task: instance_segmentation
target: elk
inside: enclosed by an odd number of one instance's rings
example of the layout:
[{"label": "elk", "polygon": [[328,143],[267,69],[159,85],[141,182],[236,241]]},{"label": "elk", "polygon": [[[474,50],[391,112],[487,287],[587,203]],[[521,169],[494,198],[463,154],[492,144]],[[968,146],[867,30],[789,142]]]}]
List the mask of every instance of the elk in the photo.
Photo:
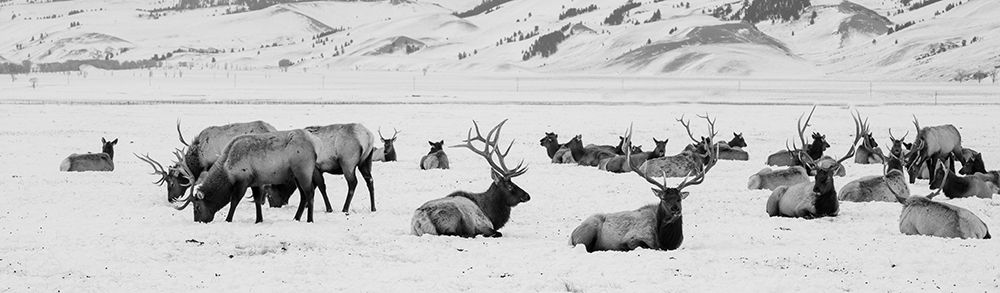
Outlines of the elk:
[{"label": "elk", "polygon": [[796,217],[810,219],[837,215],[839,211],[839,203],[833,177],[837,170],[842,168],[841,163],[849,159],[855,155],[856,145],[868,130],[868,126],[855,115],[852,115],[856,129],[855,138],[846,155],[834,162],[838,163],[826,166],[816,166],[814,162],[804,156],[801,152],[797,153],[802,161],[812,168],[806,168],[816,170],[814,182],[805,182],[790,186],[781,186],[773,191],[766,204],[766,210],[769,216]]},{"label": "elk", "polygon": [[969,210],[943,202],[933,201],[932,198],[941,192],[941,189],[926,196],[914,196],[902,195],[891,186],[887,184],[887,188],[903,206],[899,221],[899,228],[901,233],[907,235],[921,235],[948,238],[977,239],[992,239],[985,223]]},{"label": "elk", "polygon": [[987,173],[986,167],[984,162],[982,158],[982,154],[978,152],[971,149],[965,148],[963,151],[963,159],[964,163],[962,169],[960,169],[959,174],[966,175],[971,175],[977,173]]},{"label": "elk", "polygon": [[880,201],[883,202],[893,202],[897,199],[888,188],[891,185],[894,190],[899,190],[906,194],[909,194],[909,189],[901,160],[897,157],[890,153],[889,158],[879,160],[884,162],[884,168],[883,175],[879,176],[867,176],[854,180],[843,186],[838,194],[839,201],[864,202]]},{"label": "elk", "polygon": [[730,160],[745,161],[749,160],[749,154],[742,149],[747,146],[742,134],[733,132],[734,138],[727,143],[725,142],[718,142],[717,146],[719,149],[719,160]]},{"label": "elk", "polygon": [[420,161],[420,167],[422,170],[437,169],[449,169],[450,167],[448,158],[446,154],[443,149],[444,140],[437,142],[427,141],[431,147],[427,155],[423,156]]},{"label": "elk", "polygon": [[[513,142],[508,147],[505,152],[500,152],[499,140],[501,129],[507,119],[498,124],[483,138],[477,123],[473,120],[476,136],[472,137],[472,129],[469,130],[468,137],[463,144],[451,147],[464,147],[484,158],[489,165],[493,181],[487,191],[480,193],[457,191],[443,198],[432,200],[425,203],[416,210],[411,223],[411,232],[418,237],[425,234],[434,235],[447,235],[471,238],[480,235],[487,237],[501,237],[500,229],[506,224],[510,217],[511,208],[530,200],[530,195],[512,182],[513,178],[524,174],[527,170],[522,161],[513,169],[508,168],[505,161]],[[484,143],[482,150],[476,148],[472,143]]]},{"label": "elk", "polygon": [[942,178],[940,189],[948,199],[972,197],[987,198],[992,198],[993,194],[999,193],[998,186],[994,184],[993,176],[989,174],[984,174],[965,176],[958,176],[942,162],[938,162],[937,178]]},{"label": "elk", "polygon": [[753,190],[765,189],[772,191],[781,186],[792,186],[801,183],[809,182],[809,175],[805,168],[798,166],[793,166],[783,169],[774,170],[770,168],[765,168],[753,175],[751,175],[748,181],[748,189]]},{"label": "elk", "polygon": [[[348,190],[342,212],[348,213],[350,204],[353,198],[358,182],[356,171],[360,173],[369,192],[372,213],[376,211],[375,200],[374,182],[371,174],[373,146],[374,140],[372,133],[363,125],[355,123],[347,124],[333,124],[325,126],[311,126],[304,129],[307,134],[314,136],[314,140],[318,142],[316,146],[317,154],[317,167],[319,172],[337,175],[343,175],[348,185]],[[319,187],[325,204],[326,212],[334,212],[322,181],[315,186]]]},{"label": "elk", "polygon": [[854,160],[855,164],[882,164],[884,156],[876,141],[873,137],[871,133],[865,133],[861,144],[857,146],[856,154]]},{"label": "elk", "polygon": [[397,157],[395,147],[394,149],[394,144],[400,131],[394,129],[394,133],[391,138],[387,139],[382,135],[379,128],[378,133],[383,144],[383,148],[374,148],[372,161],[393,162],[397,161]]},{"label": "elk", "polygon": [[[707,174],[717,162],[718,147],[715,147],[716,153],[710,154],[708,163],[699,167],[694,173],[694,179],[686,178],[674,188],[667,187],[665,179],[663,183],[657,182],[647,173],[632,165],[633,159],[626,160],[631,170],[653,185],[653,194],[660,200],[658,204],[651,204],[632,211],[592,215],[582,222],[571,234],[570,244],[574,246],[582,244],[588,252],[601,251],[629,251],[640,248],[663,250],[676,250],[683,242],[682,202],[690,193],[681,190],[687,187],[701,184]],[[625,137],[626,156],[632,155],[629,147],[632,133],[631,125]],[[713,144],[705,144],[704,148],[710,148]]]},{"label": "elk", "polygon": [[[890,154],[902,159],[907,158],[907,155],[912,147],[912,143],[906,143],[905,139],[909,132],[907,132],[900,138],[895,138],[890,129],[889,131],[890,139],[893,144],[890,150]],[[929,179],[930,177],[929,172],[926,166],[921,166],[921,171],[916,175],[917,179]],[[903,172],[908,172],[905,168]]]},{"label": "elk", "polygon": [[575,163],[572,157],[572,153],[569,150],[567,144],[562,144],[558,143],[558,135],[547,131],[546,134],[540,141],[540,145],[546,148],[546,151],[552,163]]},{"label": "elk", "polygon": [[690,125],[689,121],[685,121],[683,117],[676,119],[686,130],[690,139],[692,140],[692,144],[687,147],[678,155],[662,157],[648,160],[640,165],[640,169],[646,174],[656,177],[683,177],[696,171],[702,165],[707,164],[708,155],[707,154],[712,144],[704,144],[707,140],[714,139],[715,131],[715,121],[706,116],[697,116],[701,118],[706,119],[709,124],[710,132],[713,137],[709,138],[704,137],[700,140],[695,139],[690,130]]},{"label": "elk", "polygon": [[583,146],[582,139],[582,135],[577,135],[566,144],[574,161],[579,165],[595,167],[599,166],[600,162],[611,158],[618,155],[616,154],[618,153],[610,151],[605,148],[593,145]]},{"label": "elk", "polygon": [[235,123],[217,126],[211,126],[204,129],[192,140],[190,144],[186,142],[181,132],[179,119],[176,126],[179,141],[184,145],[184,149],[175,150],[174,154],[177,159],[171,167],[165,169],[161,164],[148,156],[143,157],[133,154],[140,159],[148,164],[154,169],[152,174],[162,177],[153,184],[162,185],[166,182],[168,202],[173,202],[182,195],[200,178],[202,174],[209,170],[222,154],[226,146],[238,135],[266,133],[277,131],[274,127],[264,121],[255,121],[243,123]]},{"label": "elk", "polygon": [[950,124],[944,125],[927,127],[921,128],[915,114],[913,123],[917,131],[917,135],[913,143],[913,147],[907,157],[908,167],[907,167],[910,178],[910,184],[915,183],[917,173],[920,171],[920,166],[925,164],[931,177],[930,182],[931,189],[937,189],[941,184],[941,179],[935,169],[938,161],[948,160],[950,169],[954,170],[954,162],[955,158],[962,159],[962,151],[961,136],[956,127]]},{"label": "elk", "polygon": [[[826,139],[826,136],[816,132],[812,134],[813,142],[804,150],[795,149],[791,151],[786,149],[770,155],[767,160],[767,165],[772,166],[792,166],[797,165],[804,166],[800,159],[803,157],[797,153],[806,153],[813,160],[819,160],[830,146]],[[798,136],[803,146],[807,146],[806,141],[804,136],[807,129],[810,125],[811,118],[817,106],[814,106],[806,119],[805,123],[802,123],[802,116],[800,115],[797,125]]]},{"label": "elk", "polygon": [[[629,144],[622,144],[630,149],[625,152],[632,154],[631,156],[621,155],[611,158],[602,162],[598,166],[600,170],[604,170],[615,173],[621,173],[630,172],[632,165],[640,166],[648,160],[658,158],[664,156],[666,143],[667,144],[668,140],[661,141],[653,138],[656,147],[651,152],[642,152],[641,147],[634,147]],[[631,162],[626,164],[625,160],[631,160]]]},{"label": "elk", "polygon": [[108,172],[113,171],[115,167],[113,162],[114,152],[114,146],[119,142],[117,138],[112,141],[108,141],[103,137],[101,138],[102,146],[102,153],[71,154],[60,163],[60,171],[65,172],[104,171]]},{"label": "elk", "polygon": [[624,144],[624,137],[619,136],[620,143],[616,146],[606,145],[601,145],[589,144],[584,148],[592,148],[601,150],[607,152],[613,153],[616,155],[623,155],[625,151],[621,149]]},{"label": "elk", "polygon": [[302,129],[276,132],[242,135],[233,139],[220,155],[214,167],[208,171],[202,183],[195,185],[192,192],[178,199],[175,203],[175,209],[182,210],[193,202],[194,221],[206,223],[213,221],[216,212],[229,204],[230,209],[226,221],[231,223],[237,206],[249,187],[252,191],[256,212],[256,223],[262,223],[261,205],[264,198],[263,186],[284,184],[290,181],[294,181],[299,190],[301,201],[294,219],[299,221],[304,210],[308,207],[307,222],[313,222],[313,208],[314,182],[323,180],[317,169],[317,144],[322,143]]}]

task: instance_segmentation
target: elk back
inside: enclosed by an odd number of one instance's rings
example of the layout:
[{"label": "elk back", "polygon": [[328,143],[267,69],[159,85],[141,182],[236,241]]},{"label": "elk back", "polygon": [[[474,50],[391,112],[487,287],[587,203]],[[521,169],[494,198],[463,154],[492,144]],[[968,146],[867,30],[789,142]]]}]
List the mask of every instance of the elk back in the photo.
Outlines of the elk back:
[{"label": "elk back", "polygon": [[422,170],[437,169],[450,169],[450,166],[448,158],[444,150],[425,155],[421,159],[420,166]]},{"label": "elk back", "polygon": [[733,148],[727,147],[725,148],[720,148],[719,153],[719,160],[726,160],[745,161],[749,161],[749,154],[745,151],[740,148]]},{"label": "elk back", "polygon": [[[838,194],[838,200],[842,201],[861,202],[881,201],[882,202],[898,202],[893,192],[894,191],[900,194],[910,194],[907,182],[902,171],[898,170],[892,170],[884,176],[867,176],[850,182],[844,186]],[[885,184],[892,184],[892,190],[890,190]]]},{"label": "elk back", "polygon": [[656,222],[656,210],[659,205],[653,204],[635,210],[606,214],[596,214],[589,217],[572,232],[570,240],[571,245],[583,244],[589,252],[602,250],[621,251],[629,251],[640,247],[654,249],[659,249],[655,233],[657,227]]},{"label": "elk back", "polygon": [[921,235],[951,238],[974,239],[991,239],[988,228],[983,221],[969,210],[943,202],[934,201],[923,196],[911,196],[905,201],[900,218],[899,228],[901,233],[908,235]]},{"label": "elk back", "polygon": [[90,171],[103,171],[108,172],[113,171],[115,166],[111,157],[105,153],[89,153],[87,154],[72,154],[63,160],[60,165],[60,171],[66,172],[71,171],[79,172]]},{"label": "elk back", "polygon": [[793,156],[795,155],[787,150],[781,150],[777,152],[768,156],[766,163],[769,166],[793,166],[798,164],[798,160]]},{"label": "elk back", "polygon": [[305,130],[314,136],[318,140],[316,144],[317,164],[321,171],[337,174],[343,174],[343,172],[354,172],[354,168],[363,161],[371,156],[374,148],[374,137],[368,129],[361,124],[351,123],[349,124],[335,124],[319,127],[307,127]]},{"label": "elk back", "polygon": [[473,201],[468,198],[460,196],[452,196],[429,201],[417,209],[411,221],[411,231],[413,235],[420,236],[425,234],[434,235],[450,235],[464,237],[473,237],[477,235],[492,236],[495,232],[491,221]]},{"label": "elk back", "polygon": [[187,160],[190,167],[195,161],[198,168],[192,168],[193,172],[198,173],[191,175],[198,176],[203,171],[207,171],[219,158],[231,141],[235,138],[241,135],[273,132],[277,131],[274,127],[267,123],[259,120],[245,123],[234,123],[225,125],[208,127],[201,131],[190,143]]},{"label": "elk back", "polygon": [[699,166],[698,162],[690,155],[684,154],[678,154],[680,155],[668,156],[647,160],[638,168],[651,177],[682,177],[687,176],[698,170]]},{"label": "elk back", "polygon": [[558,149],[551,159],[551,163],[568,164],[574,164],[576,163],[569,148],[565,147]]},{"label": "elk back", "polygon": [[748,184],[748,189],[753,190],[763,189],[772,190],[772,191],[781,186],[790,186],[811,181],[807,172],[802,166],[793,166],[785,169],[773,170],[770,168],[764,168],[756,174],[750,176]]}]

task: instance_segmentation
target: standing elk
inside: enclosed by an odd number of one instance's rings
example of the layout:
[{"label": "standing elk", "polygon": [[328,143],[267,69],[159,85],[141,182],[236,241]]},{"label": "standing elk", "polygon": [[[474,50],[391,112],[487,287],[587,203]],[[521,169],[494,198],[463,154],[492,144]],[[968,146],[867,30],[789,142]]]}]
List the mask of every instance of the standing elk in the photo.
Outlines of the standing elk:
[{"label": "standing elk", "polygon": [[[615,173],[621,173],[630,172],[633,165],[640,166],[648,160],[663,157],[665,152],[665,147],[668,141],[668,140],[661,141],[654,138],[653,139],[656,148],[649,152],[641,152],[641,146],[633,147],[630,143],[622,145],[631,149],[626,152],[633,154],[629,156],[621,155],[614,157],[602,162],[598,166],[600,170],[604,170]],[[624,161],[631,160],[628,164]]]},{"label": "standing elk", "polygon": [[759,190],[764,189],[772,191],[781,186],[792,186],[801,183],[810,182],[809,175],[805,168],[800,166],[793,166],[782,169],[775,170],[766,167],[754,175],[751,175],[748,181],[748,189],[753,190]]},{"label": "standing elk", "polygon": [[[373,146],[374,141],[373,134],[363,125],[355,123],[348,124],[333,124],[325,126],[312,126],[304,128],[305,132],[315,138],[317,154],[317,167],[319,172],[337,175],[343,175],[348,185],[348,190],[342,212],[348,213],[350,204],[353,198],[358,182],[356,171],[360,172],[369,192],[372,213],[376,211],[375,200],[374,182],[371,174]],[[327,213],[333,211],[322,180],[316,186],[320,189]],[[287,199],[287,195],[282,197]]]},{"label": "standing elk", "polygon": [[937,178],[942,178],[940,189],[948,199],[972,197],[985,198],[992,198],[994,194],[998,193],[998,186],[994,184],[994,177],[989,174],[982,174],[963,176],[958,176],[942,162],[938,162]]},{"label": "standing elk", "polygon": [[871,133],[865,133],[861,144],[857,146],[856,154],[854,160],[855,164],[880,164],[884,163],[884,155],[876,140],[873,137]]},{"label": "standing elk", "polygon": [[374,148],[373,153],[372,161],[389,162],[393,162],[397,161],[396,151],[394,147],[394,142],[395,142],[400,131],[394,129],[394,133],[392,137],[388,139],[384,138],[379,129],[378,133],[383,144],[383,148]]},{"label": "standing elk", "polygon": [[72,154],[63,160],[60,165],[60,171],[65,172],[104,171],[108,172],[113,171],[115,167],[113,162],[114,152],[114,146],[119,142],[117,138],[112,141],[107,141],[102,136],[101,140],[102,144],[102,153]]},{"label": "standing elk", "polygon": [[950,124],[944,125],[927,127],[921,128],[915,115],[913,123],[918,132],[912,148],[907,157],[908,167],[908,171],[910,178],[910,184],[915,183],[917,173],[920,171],[920,167],[925,164],[931,177],[930,184],[930,189],[938,189],[941,184],[941,178],[935,169],[938,161],[949,160],[949,169],[954,170],[954,162],[955,158],[962,159],[962,149],[961,136],[957,128]]},{"label": "standing elk", "polygon": [[[530,200],[530,195],[512,182],[513,178],[524,174],[527,170],[521,161],[514,169],[509,169],[504,161],[510,150],[510,145],[505,152],[501,153],[498,146],[501,128],[508,120],[504,120],[497,125],[483,138],[477,123],[473,121],[477,137],[472,137],[472,129],[470,129],[465,144],[452,147],[464,147],[484,158],[489,165],[493,181],[488,190],[482,193],[473,193],[458,191],[443,198],[428,201],[416,210],[411,223],[412,233],[418,237],[425,234],[436,235],[450,235],[470,238],[480,234],[486,237],[501,237],[499,230],[506,224],[510,217],[511,208]],[[482,150],[477,149],[473,144],[475,142],[485,144]]]},{"label": "standing elk", "polygon": [[207,173],[203,181],[193,187],[193,192],[178,199],[175,208],[181,211],[193,202],[194,221],[206,223],[213,221],[215,213],[228,204],[230,208],[226,221],[231,223],[237,206],[249,187],[252,191],[256,212],[256,224],[263,221],[261,205],[264,198],[263,185],[278,185],[293,181],[299,189],[301,200],[294,219],[299,221],[304,210],[308,207],[307,222],[313,222],[313,208],[314,182],[323,180],[317,169],[317,144],[321,143],[315,137],[302,130],[293,130],[267,133],[242,135],[233,139],[224,150],[213,167]]},{"label": "standing elk", "polygon": [[611,158],[617,156],[618,153],[607,150],[607,148],[593,145],[583,146],[582,139],[582,135],[577,135],[566,144],[574,161],[579,165],[595,167],[599,166],[600,162]]},{"label": "standing elk", "polygon": [[[800,158],[808,165],[812,165],[812,169],[816,171],[814,182],[805,182],[790,186],[781,186],[773,191],[767,202],[766,209],[769,216],[796,217],[810,219],[837,215],[839,211],[839,203],[833,177],[838,169],[842,168],[841,163],[853,157],[856,150],[855,146],[868,130],[868,126],[856,116],[852,114],[856,128],[855,138],[846,155],[838,160],[834,164],[826,166],[816,166],[814,162],[805,158]],[[797,153],[801,157],[806,157],[801,153]]]},{"label": "standing elk", "polygon": [[907,235],[921,235],[948,238],[977,239],[992,239],[985,223],[969,210],[943,202],[933,201],[933,197],[940,193],[940,190],[927,196],[914,196],[902,195],[891,186],[887,185],[888,189],[903,206],[899,221],[899,228],[901,233]]},{"label": "standing elk", "polygon": [[890,153],[889,159],[882,159],[884,163],[884,174],[880,176],[868,176],[857,179],[843,186],[838,194],[839,201],[864,202],[880,201],[883,202],[893,202],[897,200],[888,187],[891,186],[895,190],[899,190],[906,194],[910,193],[901,159]]},{"label": "standing elk", "polygon": [[447,156],[443,149],[444,140],[437,142],[427,141],[431,147],[427,155],[423,156],[420,161],[420,167],[422,170],[439,169],[450,169],[449,161]]},{"label": "standing elk", "polygon": [[546,152],[552,163],[575,163],[571,153],[567,144],[560,144],[558,141],[558,135],[547,131],[546,134],[540,141],[540,145],[546,148]]},{"label": "standing elk", "polygon": [[798,153],[805,153],[813,160],[818,160],[822,158],[824,153],[830,146],[826,139],[826,136],[816,132],[812,134],[813,142],[807,146],[806,141],[804,136],[807,129],[810,125],[811,118],[817,106],[814,106],[810,112],[804,124],[802,122],[802,116],[799,117],[797,125],[798,136],[805,150],[794,149],[790,151],[786,149],[773,154],[768,157],[766,162],[768,166],[801,166],[806,167],[801,160],[802,156]]},{"label": "standing elk", "polygon": [[264,121],[255,121],[243,123],[235,123],[218,126],[210,126],[201,131],[189,145],[185,140],[180,129],[180,121],[176,126],[179,141],[185,146],[184,150],[176,150],[174,155],[177,159],[173,166],[165,169],[161,164],[148,156],[141,157],[136,154],[134,155],[148,164],[155,170],[151,175],[157,175],[162,177],[155,184],[160,185],[167,184],[167,202],[173,202],[187,191],[190,186],[194,185],[204,172],[208,171],[219,158],[228,144],[236,137],[241,135],[267,133],[277,131],[274,127]]},{"label": "standing elk", "polygon": [[[571,234],[570,244],[574,246],[583,244],[588,252],[601,251],[629,251],[640,248],[663,250],[676,250],[683,242],[682,200],[690,194],[681,190],[687,187],[701,184],[709,170],[717,163],[717,146],[716,154],[709,154],[709,163],[698,168],[693,179],[686,178],[674,188],[666,187],[665,178],[663,183],[658,182],[647,173],[632,165],[633,160],[625,160],[630,165],[630,169],[654,186],[653,193],[660,200],[658,204],[647,205],[636,210],[605,214],[595,214],[583,221]],[[631,156],[630,143],[632,131],[631,126],[625,136],[626,156]],[[703,146],[707,148],[713,147],[710,143]]]},{"label": "standing elk", "polygon": [[[712,144],[705,144],[706,141],[713,139],[716,133],[714,127],[715,121],[706,116],[697,116],[704,119],[709,123],[711,138],[704,137],[700,140],[695,139],[690,130],[690,121],[684,121],[683,117],[676,119],[686,130],[690,139],[692,140],[692,144],[687,147],[680,154],[672,156],[666,156],[648,160],[640,165],[640,170],[646,174],[656,177],[684,177],[698,170],[702,165],[707,164],[708,152]],[[720,158],[716,155],[716,159]]]}]

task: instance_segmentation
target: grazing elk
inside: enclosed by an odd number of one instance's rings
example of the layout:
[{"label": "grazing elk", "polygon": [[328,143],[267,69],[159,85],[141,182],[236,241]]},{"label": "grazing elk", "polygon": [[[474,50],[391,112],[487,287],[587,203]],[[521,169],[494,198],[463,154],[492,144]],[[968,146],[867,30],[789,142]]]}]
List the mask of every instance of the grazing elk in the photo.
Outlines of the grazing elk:
[{"label": "grazing elk", "polygon": [[617,156],[617,152],[613,152],[606,149],[608,148],[591,145],[584,147],[582,141],[582,135],[577,135],[566,144],[574,161],[579,165],[595,167],[599,166],[600,162]]},{"label": "grazing elk", "polygon": [[831,146],[826,140],[826,136],[815,132],[812,135],[813,142],[807,146],[805,136],[806,131],[810,124],[811,118],[817,106],[814,106],[810,112],[804,124],[802,122],[802,116],[798,118],[797,128],[799,140],[806,149],[804,150],[795,149],[790,151],[788,149],[780,151],[771,155],[767,158],[767,165],[772,166],[805,166],[801,160],[802,156],[797,153],[805,153],[813,160],[818,160],[823,157],[823,153]]},{"label": "grazing elk", "polygon": [[[653,193],[660,200],[658,204],[647,205],[636,210],[605,214],[595,214],[583,221],[571,234],[570,244],[574,246],[583,244],[588,252],[601,251],[628,251],[640,248],[663,250],[674,250],[680,247],[683,240],[682,202],[690,193],[682,191],[686,187],[701,184],[707,173],[716,164],[717,146],[716,154],[709,154],[710,159],[706,165],[699,166],[693,179],[686,178],[676,187],[670,188],[666,186],[666,182],[660,183],[632,164],[633,160],[626,160],[626,164],[632,165],[630,169],[654,186]],[[630,143],[632,131],[630,126],[625,141],[626,150]],[[712,144],[706,144],[704,148],[711,148]],[[629,149],[626,156],[632,155]]]},{"label": "grazing elk", "polygon": [[397,161],[396,151],[394,147],[394,142],[395,142],[400,131],[394,129],[394,133],[392,137],[388,139],[384,138],[379,129],[378,133],[383,144],[383,148],[374,148],[372,161],[391,162]]},{"label": "grazing elk", "polygon": [[977,173],[987,173],[986,167],[984,162],[982,158],[982,154],[978,152],[971,149],[965,148],[963,151],[963,159],[964,163],[962,169],[960,169],[959,174],[966,175],[971,175]]},{"label": "grazing elk", "polygon": [[887,188],[903,206],[899,221],[899,228],[901,233],[907,235],[919,235],[949,238],[976,239],[992,239],[985,223],[978,217],[967,209],[946,203],[931,200],[941,191],[933,192],[927,196],[914,196],[902,195],[891,186],[887,184]]},{"label": "grazing elk", "polygon": [[575,163],[571,153],[567,144],[560,144],[558,141],[558,135],[547,131],[546,134],[540,141],[540,145],[546,148],[546,152],[552,163]]},{"label": "grazing elk", "polygon": [[[703,137],[699,140],[695,139],[691,134],[689,121],[684,121],[683,117],[677,120],[686,130],[693,143],[684,149],[680,154],[672,156],[667,156],[648,160],[639,167],[641,171],[655,177],[684,177],[698,170],[703,165],[707,163],[709,149],[713,144],[705,144],[708,140],[713,139],[716,134],[715,129],[715,121],[706,116],[697,116],[707,120],[712,138]],[[716,159],[720,158],[716,155]]]},{"label": "grazing elk", "polygon": [[867,176],[854,180],[843,186],[838,194],[839,201],[864,202],[880,201],[883,202],[895,202],[896,198],[887,186],[890,186],[906,194],[910,192],[904,171],[903,164],[899,158],[890,153],[889,159],[882,159],[884,166],[884,175],[878,176]]},{"label": "grazing elk", "polygon": [[[504,161],[510,150],[510,145],[505,152],[501,153],[498,146],[501,128],[508,120],[503,120],[483,137],[477,123],[473,121],[477,137],[472,137],[472,129],[470,129],[465,144],[452,147],[464,147],[483,157],[489,165],[493,181],[488,190],[482,193],[473,193],[458,191],[443,198],[428,201],[416,210],[411,223],[412,234],[419,236],[424,234],[437,235],[450,235],[470,238],[479,235],[490,237],[501,237],[499,230],[509,221],[511,208],[530,200],[530,195],[512,182],[513,178],[524,174],[527,170],[521,161],[514,169],[509,169]],[[481,150],[477,149],[472,143],[482,143],[486,146]]]},{"label": "grazing elk", "polygon": [[102,153],[72,154],[63,160],[60,165],[60,171],[66,172],[75,171],[73,172],[96,171],[105,171],[109,172],[114,170],[115,166],[113,161],[114,153],[114,146],[119,142],[117,138],[112,141],[107,141],[102,136],[101,140],[102,144]]},{"label": "grazing elk", "polygon": [[835,162],[837,163],[825,167],[815,166],[813,161],[806,159],[804,154],[797,153],[807,165],[813,165],[811,169],[816,170],[815,181],[801,183],[791,186],[781,186],[773,191],[767,202],[766,209],[768,216],[797,217],[810,219],[837,215],[839,211],[839,203],[833,179],[835,172],[843,167],[840,163],[849,159],[854,156],[856,150],[855,146],[868,130],[868,126],[856,116],[852,114],[856,128],[855,138],[846,155]]},{"label": "grazing elk", "polygon": [[284,184],[293,180],[300,191],[301,201],[294,219],[299,221],[304,210],[308,207],[307,222],[313,222],[313,206],[314,182],[323,180],[317,169],[317,144],[321,143],[315,137],[302,130],[293,130],[266,133],[242,135],[233,139],[224,150],[213,167],[207,173],[202,183],[195,185],[192,192],[177,200],[175,208],[181,211],[193,202],[194,221],[206,223],[213,221],[216,212],[229,204],[230,208],[226,221],[231,223],[237,206],[249,187],[252,191],[256,212],[256,223],[262,222],[261,204],[264,198],[263,186]]},{"label": "grazing elk", "polygon": [[[641,146],[634,147],[629,144],[623,144],[629,148],[628,153],[632,154],[631,156],[621,155],[614,157],[602,162],[598,166],[600,170],[604,170],[615,173],[621,173],[630,172],[633,165],[640,166],[648,160],[663,157],[665,153],[665,147],[668,141],[668,140],[661,141],[653,138],[656,147],[650,152],[641,152]],[[625,160],[631,160],[631,163],[626,163]]]},{"label": "grazing elk", "polygon": [[884,161],[884,155],[876,140],[873,137],[871,133],[865,133],[861,144],[857,146],[856,154],[854,160],[855,164],[882,164]]},{"label": "grazing elk", "polygon": [[943,191],[944,195],[950,199],[957,198],[975,197],[984,198],[992,198],[993,194],[998,193],[998,186],[994,184],[994,175],[981,173],[976,175],[962,176],[957,175],[942,162],[938,162],[937,178],[943,178],[941,183],[940,190]]},{"label": "grazing elk", "polygon": [[151,175],[157,175],[162,177],[154,184],[160,185],[167,184],[167,202],[173,202],[187,191],[201,176],[205,172],[211,168],[221,155],[228,144],[238,135],[266,133],[277,131],[274,127],[264,121],[255,121],[243,123],[235,123],[218,126],[211,126],[204,129],[192,140],[190,144],[186,142],[181,132],[179,120],[176,126],[179,141],[184,145],[186,149],[175,151],[176,161],[173,166],[165,169],[162,165],[148,156],[140,157],[136,154],[139,159],[151,165],[154,171]]},{"label": "grazing elk", "polygon": [[962,159],[962,151],[961,136],[957,128],[950,124],[944,125],[927,127],[921,128],[915,115],[913,123],[918,132],[911,150],[908,154],[906,161],[908,162],[908,171],[910,178],[910,184],[915,183],[917,173],[920,171],[920,167],[925,164],[931,177],[930,184],[930,189],[939,189],[942,177],[936,176],[940,174],[935,170],[938,161],[949,160],[949,169],[954,170],[954,162],[955,158]]},{"label": "grazing elk", "polygon": [[449,161],[447,156],[443,149],[444,140],[437,142],[427,141],[431,147],[427,155],[423,156],[420,161],[420,167],[422,170],[437,169],[450,169]]},{"label": "grazing elk", "polygon": [[801,183],[809,182],[810,181],[808,172],[802,166],[793,166],[783,169],[774,170],[770,168],[765,168],[755,174],[750,176],[748,183],[748,189],[753,190],[765,189],[772,191],[781,186],[792,186]]}]

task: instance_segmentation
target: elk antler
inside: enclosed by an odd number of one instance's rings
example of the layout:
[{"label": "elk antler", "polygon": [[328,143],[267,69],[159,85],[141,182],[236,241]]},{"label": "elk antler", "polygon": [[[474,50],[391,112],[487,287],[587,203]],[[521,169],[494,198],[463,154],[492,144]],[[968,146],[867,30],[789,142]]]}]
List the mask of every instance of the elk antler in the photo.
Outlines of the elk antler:
[{"label": "elk antler", "polygon": [[[469,130],[465,144],[455,145],[450,147],[464,147],[483,157],[491,167],[494,172],[503,177],[508,179],[522,175],[528,170],[523,165],[523,160],[513,169],[508,169],[505,163],[505,158],[508,154],[513,144],[513,139],[504,153],[499,152],[498,144],[501,127],[509,120],[505,119],[488,132],[487,137],[483,137],[476,121],[473,120],[476,137],[472,136],[472,129]],[[485,145],[482,151],[474,147],[473,142],[481,142]],[[494,155],[498,158],[495,162],[493,159]]]},{"label": "elk antler", "polygon": [[[804,136],[806,130],[810,125],[811,118],[817,106],[814,105],[807,118],[804,124],[802,122],[802,115],[798,118],[797,127],[798,135],[802,144],[803,149],[808,145],[806,140]],[[794,147],[794,142],[793,145]]]},{"label": "elk antler", "polygon": [[[688,177],[686,175],[682,182],[677,185],[676,189],[681,190],[686,187],[694,185],[698,185],[702,183],[707,172],[713,168],[718,161],[719,153],[719,146],[714,144],[713,141],[717,133],[715,130],[715,120],[711,119],[707,116],[699,116],[700,117],[706,119],[709,125],[709,136],[703,141],[705,150],[709,153],[705,154],[710,157],[708,163],[702,163],[699,160],[699,169],[696,173],[694,178],[689,181]],[[710,150],[714,146],[714,153]]]},{"label": "elk antler", "polygon": [[846,155],[837,161],[837,166],[840,166],[841,163],[854,156],[856,151],[856,146],[862,138],[864,134],[869,132],[869,128],[867,123],[867,119],[863,121],[860,118],[860,114],[856,110],[854,111],[858,114],[852,113],[852,117],[854,121],[856,127],[856,131],[855,138],[848,151]]},{"label": "elk antler", "polygon": [[183,150],[179,149],[175,149],[174,154],[177,159],[176,165],[178,170],[181,174],[181,176],[189,180],[186,184],[181,184],[181,186],[190,186],[194,183],[197,178],[194,177],[192,172],[187,165],[186,160],[183,154]]},{"label": "elk antler", "polygon": [[177,131],[180,142],[185,146],[189,146],[189,145],[185,140],[181,132],[180,125],[180,120],[178,117],[176,124]]},{"label": "elk antler", "polygon": [[891,131],[891,127],[889,130],[890,139],[896,141],[901,141],[901,142],[905,140],[906,136],[908,136],[909,131],[906,132],[901,138],[897,139],[894,136]]},{"label": "elk antler", "polygon": [[161,177],[160,179],[154,182],[154,184],[161,185],[167,180],[169,174],[162,165],[153,159],[147,154],[143,157],[137,154],[133,153],[137,158],[149,164],[155,171],[149,175],[160,175]]},{"label": "elk antler", "polygon": [[[394,128],[394,134],[391,139],[387,139],[389,140],[393,140],[396,139],[397,135],[401,132]],[[380,127],[379,126],[378,133],[379,135],[382,140],[388,140],[384,138],[380,131]]]},{"label": "elk antler", "polygon": [[689,137],[695,145],[702,142],[694,138],[690,129],[690,121],[684,121],[684,117],[683,115],[678,119],[674,119],[679,122],[680,122],[685,129]]},{"label": "elk antler", "polygon": [[631,159],[632,152],[631,148],[632,126],[631,124],[625,135],[623,146],[626,152],[626,159],[627,163],[631,170],[645,179],[649,183],[653,185],[657,188],[662,191],[667,189],[665,185],[666,183],[666,177],[663,183],[658,182],[649,176],[643,171],[639,168],[634,165]]}]

